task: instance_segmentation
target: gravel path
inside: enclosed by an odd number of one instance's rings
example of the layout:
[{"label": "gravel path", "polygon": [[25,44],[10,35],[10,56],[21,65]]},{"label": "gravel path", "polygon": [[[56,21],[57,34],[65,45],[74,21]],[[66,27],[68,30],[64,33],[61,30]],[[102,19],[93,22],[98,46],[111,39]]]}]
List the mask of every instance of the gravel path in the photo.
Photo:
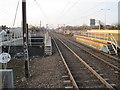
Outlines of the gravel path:
[{"label": "gravel path", "polygon": [[62,63],[58,53],[55,47],[53,47],[54,49],[54,54],[52,56],[42,57],[37,57],[34,61],[33,65],[31,67],[31,78],[26,81],[27,83],[27,87],[30,88],[64,88],[64,83],[63,85],[64,78],[61,77],[65,75],[66,75],[66,71],[64,67],[63,63]]}]

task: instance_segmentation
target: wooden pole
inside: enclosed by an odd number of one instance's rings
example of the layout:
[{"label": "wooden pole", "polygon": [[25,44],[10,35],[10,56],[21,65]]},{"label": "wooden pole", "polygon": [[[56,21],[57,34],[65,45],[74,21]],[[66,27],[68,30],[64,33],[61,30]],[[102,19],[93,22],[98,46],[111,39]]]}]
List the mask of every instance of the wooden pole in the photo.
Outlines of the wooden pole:
[{"label": "wooden pole", "polygon": [[26,0],[22,0],[22,20],[23,34],[23,46],[24,52],[25,66],[25,77],[28,78],[29,78],[29,62],[28,49],[27,36],[27,30],[26,17]]}]

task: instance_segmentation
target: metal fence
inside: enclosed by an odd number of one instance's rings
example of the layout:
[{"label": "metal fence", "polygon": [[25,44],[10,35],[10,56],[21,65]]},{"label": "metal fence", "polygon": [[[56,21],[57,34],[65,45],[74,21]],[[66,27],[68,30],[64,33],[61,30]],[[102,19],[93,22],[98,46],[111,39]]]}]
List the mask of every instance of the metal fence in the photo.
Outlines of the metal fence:
[{"label": "metal fence", "polygon": [[[19,42],[21,41],[19,40],[23,40],[23,37],[21,33],[15,34],[9,33],[11,34],[1,34],[0,37],[1,38],[0,43],[2,43],[2,45],[18,45],[18,41],[21,46],[22,42],[23,41]],[[0,46],[1,46],[1,45],[0,44]]]}]

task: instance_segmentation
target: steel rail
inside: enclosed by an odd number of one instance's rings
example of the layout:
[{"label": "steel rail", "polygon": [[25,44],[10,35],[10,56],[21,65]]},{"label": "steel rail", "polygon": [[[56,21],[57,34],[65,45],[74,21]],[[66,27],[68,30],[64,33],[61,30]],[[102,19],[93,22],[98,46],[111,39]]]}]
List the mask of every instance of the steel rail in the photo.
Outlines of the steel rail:
[{"label": "steel rail", "polygon": [[53,39],[54,42],[56,46],[62,60],[68,72],[69,77],[70,75],[70,80],[72,81],[73,87],[77,89],[78,90],[79,90],[78,86],[70,70],[62,54],[55,40]]},{"label": "steel rail", "polygon": [[59,39],[58,39],[64,46],[76,56],[80,62],[82,62],[93,74],[104,84],[107,88],[115,90],[114,89],[106,80],[105,80],[94,70],[84,61],[71,49],[62,41]]},{"label": "steel rail", "polygon": [[119,68],[116,66],[110,63],[99,57],[93,54],[92,53],[81,48],[79,47],[81,46],[76,45],[76,44],[70,41],[67,41],[78,47],[87,53],[96,58],[107,64],[111,67],[120,72],[120,68]]},{"label": "steel rail", "polygon": [[[79,44],[79,43],[88,48],[91,48],[97,52],[102,54],[116,61],[120,62],[120,59],[116,57],[112,56],[111,55],[101,51],[91,47],[84,44],[83,43],[72,40],[74,42]],[[56,34],[59,35],[61,34]],[[68,39],[70,40],[69,37]],[[63,34],[62,36],[64,36]]]},{"label": "steel rail", "polygon": [[115,60],[116,61],[120,62],[120,59],[119,59],[108,54],[103,52],[99,52],[102,54],[106,56]]}]

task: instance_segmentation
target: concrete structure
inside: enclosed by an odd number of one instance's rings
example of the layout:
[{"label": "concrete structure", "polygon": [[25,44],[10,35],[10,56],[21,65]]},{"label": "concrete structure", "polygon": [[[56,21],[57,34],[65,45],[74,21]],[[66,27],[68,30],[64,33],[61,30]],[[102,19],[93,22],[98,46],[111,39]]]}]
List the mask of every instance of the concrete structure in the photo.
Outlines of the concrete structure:
[{"label": "concrete structure", "polygon": [[[3,79],[3,83],[2,80],[0,79],[1,82],[0,82],[0,90],[2,90],[3,88],[11,88],[11,90],[13,90],[14,87],[14,82],[13,82],[13,70],[12,69],[0,69],[0,78],[2,78]],[[4,78],[4,79],[3,78]],[[2,87],[1,87],[2,86]]]},{"label": "concrete structure", "polygon": [[118,3],[118,25],[120,25],[120,0]]},{"label": "concrete structure", "polygon": [[49,56],[52,55],[52,45],[51,38],[48,33],[48,31],[45,35],[44,46],[44,54]]}]

